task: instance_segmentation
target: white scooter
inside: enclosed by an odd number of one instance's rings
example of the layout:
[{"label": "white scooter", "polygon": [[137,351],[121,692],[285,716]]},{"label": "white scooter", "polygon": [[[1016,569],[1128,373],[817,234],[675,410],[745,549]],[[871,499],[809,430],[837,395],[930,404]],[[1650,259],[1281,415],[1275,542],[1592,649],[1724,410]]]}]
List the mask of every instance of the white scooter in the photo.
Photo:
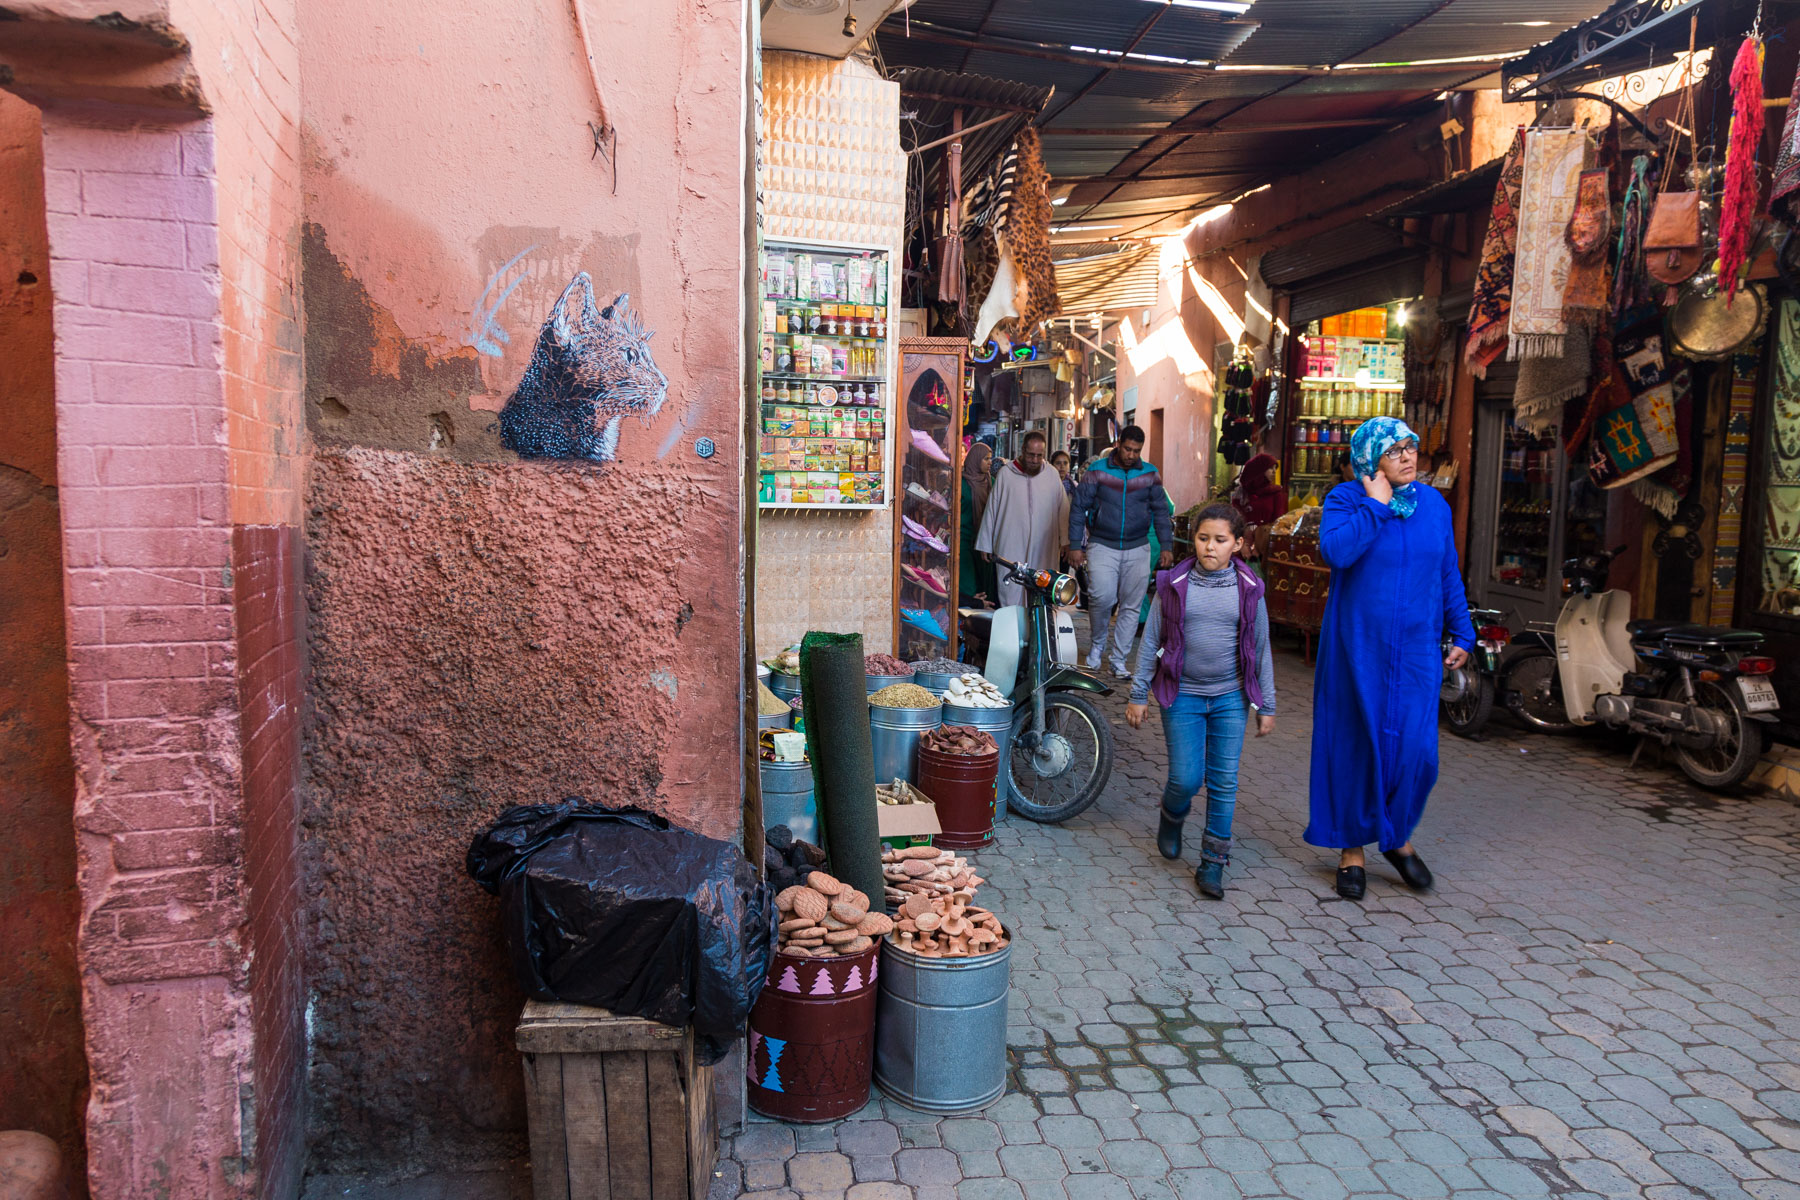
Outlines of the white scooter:
[{"label": "white scooter", "polygon": [[1569,596],[1550,635],[1538,627],[1515,637],[1502,665],[1500,689],[1510,706],[1529,724],[1547,730],[1597,724],[1627,730],[1668,746],[1686,775],[1705,788],[1723,789],[1742,783],[1760,759],[1765,739],[1764,725],[1773,723],[1780,704],[1769,678],[1777,665],[1774,659],[1754,653],[1764,643],[1761,633],[1671,621],[1630,619],[1631,595],[1621,591],[1599,591],[1619,550],[1572,559],[1563,567]]}]

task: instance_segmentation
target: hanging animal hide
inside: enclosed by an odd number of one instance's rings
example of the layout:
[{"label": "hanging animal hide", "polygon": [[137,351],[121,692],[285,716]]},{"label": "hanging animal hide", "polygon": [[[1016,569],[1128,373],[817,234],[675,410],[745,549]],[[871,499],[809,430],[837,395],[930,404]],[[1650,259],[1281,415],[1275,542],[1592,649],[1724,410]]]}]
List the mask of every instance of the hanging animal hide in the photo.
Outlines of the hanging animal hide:
[{"label": "hanging animal hide", "polygon": [[992,284],[980,307],[971,337],[971,344],[981,347],[992,335],[997,341],[1004,338],[1019,314],[1014,302],[1015,288],[1014,265],[1006,237],[996,232],[994,238],[997,248],[997,260]]},{"label": "hanging animal hide", "polygon": [[1050,252],[1050,225],[1053,209],[1048,194],[1049,176],[1043,161],[1039,136],[1036,129],[1028,126],[1021,131],[1016,142],[1016,168],[1010,193],[1006,198],[1000,232],[1013,260],[1016,293],[1013,303],[1019,314],[1018,329],[1021,338],[1028,338],[1042,322],[1056,315],[1060,308],[1054,267]]}]

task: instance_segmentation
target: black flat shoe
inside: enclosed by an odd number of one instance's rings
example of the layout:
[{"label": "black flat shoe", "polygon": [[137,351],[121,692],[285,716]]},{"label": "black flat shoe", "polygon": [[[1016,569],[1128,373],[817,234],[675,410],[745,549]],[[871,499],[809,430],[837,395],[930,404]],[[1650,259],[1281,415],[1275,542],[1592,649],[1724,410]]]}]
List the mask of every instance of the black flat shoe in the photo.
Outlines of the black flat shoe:
[{"label": "black flat shoe", "polygon": [[1157,835],[1157,844],[1159,851],[1165,859],[1173,860],[1181,858],[1182,848],[1182,833],[1183,821],[1170,818],[1159,806],[1159,823]]},{"label": "black flat shoe", "polygon": [[1433,884],[1433,875],[1416,853],[1406,854],[1384,851],[1383,855],[1396,870],[1405,884],[1411,889],[1421,891],[1430,889]]},{"label": "black flat shoe", "polygon": [[1336,891],[1338,895],[1347,900],[1359,901],[1363,899],[1366,891],[1366,875],[1364,867],[1340,867],[1336,874]]}]

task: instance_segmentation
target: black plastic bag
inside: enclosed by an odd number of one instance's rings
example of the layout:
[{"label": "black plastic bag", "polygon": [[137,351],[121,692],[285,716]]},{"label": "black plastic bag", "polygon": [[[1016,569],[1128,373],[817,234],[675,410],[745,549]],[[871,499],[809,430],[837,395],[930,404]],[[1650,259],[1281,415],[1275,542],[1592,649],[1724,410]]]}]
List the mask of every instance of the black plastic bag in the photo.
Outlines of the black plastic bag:
[{"label": "black plastic bag", "polygon": [[602,1007],[615,1013],[641,1016],[674,1026],[694,1026],[706,1062],[718,1061],[740,1033],[766,978],[776,917],[771,892],[736,847],[673,826],[665,819],[634,808],[610,809],[572,796],[558,804],[512,807],[473,840],[467,858],[468,874],[501,899],[503,928],[516,978],[533,998]]}]

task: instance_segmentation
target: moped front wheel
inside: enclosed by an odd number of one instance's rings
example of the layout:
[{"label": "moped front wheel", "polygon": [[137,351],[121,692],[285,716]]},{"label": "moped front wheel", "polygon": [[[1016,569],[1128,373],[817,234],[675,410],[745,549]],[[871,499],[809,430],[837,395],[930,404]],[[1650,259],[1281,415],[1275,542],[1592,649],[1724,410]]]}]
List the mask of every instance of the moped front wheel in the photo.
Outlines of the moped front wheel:
[{"label": "moped front wheel", "polygon": [[1007,762],[1001,764],[1007,789],[1008,808],[1020,816],[1038,823],[1059,823],[1082,812],[1095,803],[1110,777],[1114,760],[1114,741],[1108,721],[1091,702],[1076,693],[1058,692],[1044,696],[1044,736],[1035,746],[1028,734],[1032,721],[1032,708],[1023,704],[1015,717]]}]

